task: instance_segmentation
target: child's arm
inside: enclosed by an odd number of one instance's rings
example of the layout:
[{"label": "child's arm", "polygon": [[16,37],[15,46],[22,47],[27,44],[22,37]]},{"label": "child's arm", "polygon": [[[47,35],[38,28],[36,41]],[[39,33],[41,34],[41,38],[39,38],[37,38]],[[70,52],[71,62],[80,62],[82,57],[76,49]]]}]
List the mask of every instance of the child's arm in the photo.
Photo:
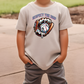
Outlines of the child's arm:
[{"label": "child's arm", "polygon": [[60,30],[60,44],[61,50],[61,54],[54,62],[54,64],[57,60],[60,64],[61,63],[65,60],[67,53],[68,41],[68,30],[66,29],[62,30]]},{"label": "child's arm", "polygon": [[18,30],[17,33],[17,44],[19,56],[22,61],[26,64],[29,62],[30,64],[34,64],[25,56],[25,51],[24,47],[25,41],[25,31],[22,31]]}]

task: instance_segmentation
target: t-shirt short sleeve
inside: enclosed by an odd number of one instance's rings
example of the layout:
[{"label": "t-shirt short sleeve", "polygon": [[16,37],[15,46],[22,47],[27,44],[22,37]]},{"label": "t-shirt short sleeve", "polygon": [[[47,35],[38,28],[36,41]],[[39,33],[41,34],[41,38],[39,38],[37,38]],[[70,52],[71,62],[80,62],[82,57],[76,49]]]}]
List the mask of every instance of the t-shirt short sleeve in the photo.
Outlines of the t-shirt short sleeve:
[{"label": "t-shirt short sleeve", "polygon": [[23,8],[21,8],[19,13],[17,25],[16,23],[16,29],[18,30],[25,31],[26,29],[26,16],[25,12]]},{"label": "t-shirt short sleeve", "polygon": [[72,23],[69,11],[67,7],[63,7],[65,8],[62,8],[60,18],[59,26],[60,26],[59,30],[63,30],[69,28],[70,26],[71,28],[73,24]]}]

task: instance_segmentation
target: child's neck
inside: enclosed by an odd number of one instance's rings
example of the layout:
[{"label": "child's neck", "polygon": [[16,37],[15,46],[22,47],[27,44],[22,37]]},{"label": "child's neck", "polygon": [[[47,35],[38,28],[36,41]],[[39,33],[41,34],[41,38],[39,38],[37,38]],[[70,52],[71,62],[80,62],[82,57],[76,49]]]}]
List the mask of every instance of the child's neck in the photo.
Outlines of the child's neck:
[{"label": "child's neck", "polygon": [[50,0],[36,0],[35,3],[36,4],[40,6],[45,7],[50,5],[54,3]]}]

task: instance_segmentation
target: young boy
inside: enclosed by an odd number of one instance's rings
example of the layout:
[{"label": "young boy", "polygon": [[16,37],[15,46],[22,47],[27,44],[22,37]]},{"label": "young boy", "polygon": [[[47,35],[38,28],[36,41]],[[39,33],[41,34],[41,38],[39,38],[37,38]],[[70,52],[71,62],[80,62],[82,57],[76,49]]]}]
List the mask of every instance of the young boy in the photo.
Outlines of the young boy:
[{"label": "young boy", "polygon": [[66,7],[60,3],[56,2],[52,2],[51,0],[37,0],[33,2],[31,2],[25,6],[21,8],[19,15],[19,16],[16,28],[18,30],[17,33],[17,45],[20,59],[24,62],[25,66],[25,79],[23,84],[41,84],[41,79],[43,74],[46,73],[47,73],[49,81],[49,84],[67,84],[67,82],[65,78],[65,76],[63,62],[65,59],[67,54],[68,40],[68,33],[67,28],[71,27],[72,25],[72,24],[69,12],[67,7]]}]

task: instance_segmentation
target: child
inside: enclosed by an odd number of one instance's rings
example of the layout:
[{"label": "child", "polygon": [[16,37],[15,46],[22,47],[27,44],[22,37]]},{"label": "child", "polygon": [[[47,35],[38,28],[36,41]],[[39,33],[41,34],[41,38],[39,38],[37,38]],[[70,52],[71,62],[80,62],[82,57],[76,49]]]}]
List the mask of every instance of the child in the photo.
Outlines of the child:
[{"label": "child", "polygon": [[68,38],[68,33],[67,28],[71,27],[72,25],[72,24],[69,12],[67,7],[66,7],[60,3],[56,2],[57,1],[53,2],[50,0],[36,0],[36,1],[28,3],[27,5],[21,8],[19,15],[18,21],[16,26],[17,32],[17,45],[20,59],[24,62],[25,66],[25,79],[23,84],[41,84],[41,79],[43,74],[46,73],[47,73],[49,81],[49,84],[67,84],[67,82],[65,78],[65,76],[63,62],[65,59],[67,54]]}]

